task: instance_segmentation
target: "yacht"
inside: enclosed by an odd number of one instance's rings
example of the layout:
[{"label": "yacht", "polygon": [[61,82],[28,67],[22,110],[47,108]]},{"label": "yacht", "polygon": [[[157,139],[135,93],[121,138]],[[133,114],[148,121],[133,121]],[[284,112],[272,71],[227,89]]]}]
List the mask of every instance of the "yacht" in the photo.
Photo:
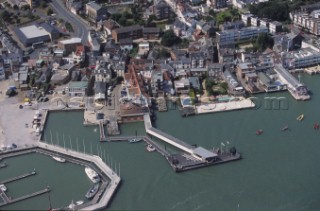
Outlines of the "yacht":
[{"label": "yacht", "polygon": [[100,182],[100,178],[97,172],[90,168],[91,167],[87,167],[86,166],[85,171],[87,175],[93,183],[97,183]]},{"label": "yacht", "polygon": [[129,143],[134,143],[142,141],[142,139],[131,139],[130,138]]},{"label": "yacht", "polygon": [[86,193],[85,197],[88,199],[90,199],[94,197],[98,191],[100,186],[100,185],[101,184],[98,183],[94,184],[94,186],[90,188],[88,192]]},{"label": "yacht", "polygon": [[302,114],[298,116],[297,119],[298,121],[302,121],[304,117],[304,114]]},{"label": "yacht", "polygon": [[1,191],[5,192],[6,190],[7,192],[7,188],[4,184],[0,184],[0,187]]},{"label": "yacht", "polygon": [[63,158],[55,156],[52,156],[53,159],[59,162],[64,163],[67,161]]},{"label": "yacht", "polygon": [[148,152],[152,152],[156,150],[154,146],[150,144],[148,144],[146,148]]}]

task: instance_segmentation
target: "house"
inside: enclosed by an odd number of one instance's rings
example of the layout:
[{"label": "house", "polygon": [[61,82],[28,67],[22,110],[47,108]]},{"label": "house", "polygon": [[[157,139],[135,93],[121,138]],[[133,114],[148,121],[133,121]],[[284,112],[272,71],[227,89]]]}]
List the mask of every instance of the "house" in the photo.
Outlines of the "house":
[{"label": "house", "polygon": [[101,104],[105,104],[106,102],[106,86],[107,86],[106,82],[100,81],[95,81],[94,86],[94,93],[95,93],[94,97],[94,101],[97,103]]},{"label": "house", "polygon": [[234,62],[235,58],[235,50],[230,48],[220,48],[218,51],[218,60],[220,64],[232,64]]},{"label": "house", "polygon": [[241,96],[245,94],[245,90],[244,89],[237,80],[235,76],[228,70],[225,70],[223,73],[224,80],[228,83],[228,92],[233,95],[236,96]]},{"label": "house", "polygon": [[119,45],[121,50],[130,52],[133,48],[133,43],[132,38],[128,38],[126,39],[122,39],[119,41]]},{"label": "house", "polygon": [[270,33],[275,34],[281,32],[282,32],[282,23],[281,23],[277,21],[273,21],[269,23],[269,29]]},{"label": "house", "polygon": [[78,0],[67,0],[66,3],[67,10],[68,8],[72,13],[76,15],[80,13],[79,12],[83,6],[82,3],[82,1]]},{"label": "house", "polygon": [[222,79],[223,75],[223,64],[217,63],[212,63],[208,65],[208,77],[212,78],[213,79],[218,79],[218,80]]},{"label": "house", "polygon": [[244,23],[246,26],[251,26],[251,17],[254,16],[250,13],[244,13],[242,14],[241,15],[241,19]]},{"label": "house", "polygon": [[143,38],[148,40],[149,39],[154,40],[159,39],[160,29],[161,28],[155,27],[144,27],[143,30]]},{"label": "house", "polygon": [[250,17],[251,21],[251,26],[256,26],[254,27],[260,26],[260,19],[259,18],[255,16],[252,16]]},{"label": "house", "polygon": [[70,38],[72,39],[63,40],[59,41],[58,44],[58,48],[64,50],[64,54],[68,55],[74,51],[75,51],[77,47],[79,44],[82,45],[82,41],[81,38]]},{"label": "house", "polygon": [[317,51],[309,47],[310,48],[307,48],[301,49],[297,51],[293,51],[282,54],[283,67],[291,69],[300,68],[301,68],[313,66],[318,65],[320,64],[320,52]]},{"label": "house", "polygon": [[191,87],[197,90],[200,90],[201,86],[200,82],[198,77],[189,77],[188,80],[189,78],[190,87]]},{"label": "house", "polygon": [[180,94],[187,94],[189,92],[190,84],[189,79],[187,78],[181,78],[181,79],[174,81],[175,93]]},{"label": "house", "polygon": [[73,97],[78,96],[76,97],[81,97],[86,95],[88,86],[88,82],[84,81],[73,81],[68,84],[68,90],[69,96]]},{"label": "house", "polygon": [[211,0],[211,4],[213,8],[218,9],[224,8],[227,7],[227,0]]},{"label": "house", "polygon": [[70,80],[72,72],[76,69],[74,68],[76,68],[74,64],[66,64],[64,65],[54,69],[53,69],[52,73],[53,72],[50,82],[50,84],[54,86],[55,85],[61,85],[65,84]]},{"label": "house", "polygon": [[95,23],[97,23],[99,21],[107,18],[107,8],[96,3],[97,2],[92,1],[86,4],[86,14],[91,21]]},{"label": "house", "polygon": [[158,1],[154,1],[154,6],[153,4],[152,11],[153,15],[155,15],[158,20],[167,19],[170,17],[171,17],[172,13],[171,7],[163,0],[156,0]]},{"label": "house", "polygon": [[107,15],[107,8],[98,4],[95,2],[90,2],[86,4],[86,14],[91,21],[95,23],[96,23],[101,20],[106,19]]},{"label": "house", "polygon": [[237,75],[239,75],[239,77],[244,78],[245,78],[245,75],[251,73],[255,73],[255,66],[251,63],[241,63],[237,65]]},{"label": "house", "polygon": [[115,29],[112,30],[112,39],[114,39],[117,44],[120,41],[118,40],[129,38],[135,39],[142,38],[143,36],[143,27],[142,27],[139,25],[133,25],[131,26],[123,27]]},{"label": "house", "polygon": [[268,75],[262,72],[261,72],[257,74],[258,76],[258,84],[263,87],[263,88],[265,92],[269,92],[283,90],[287,89],[287,87],[286,85],[279,82],[280,81],[275,81],[271,79]]},{"label": "house", "polygon": [[302,44],[303,37],[299,34],[289,33],[282,35],[276,35],[272,38],[274,38],[274,43],[273,50],[277,52],[290,51],[295,50],[301,48]]},{"label": "house", "polygon": [[226,22],[220,25],[219,27],[222,31],[227,30],[237,30],[242,28],[245,27],[245,23],[241,20],[236,20],[238,21],[230,22]]},{"label": "house", "polygon": [[120,28],[120,26],[115,20],[109,19],[104,21],[103,21],[102,25],[103,29],[109,37],[112,33],[112,30],[119,28]]},{"label": "house", "polygon": [[163,86],[164,80],[163,76],[162,71],[152,71],[151,74],[151,80],[150,85],[151,83],[152,94],[155,95],[160,91],[163,91]]}]

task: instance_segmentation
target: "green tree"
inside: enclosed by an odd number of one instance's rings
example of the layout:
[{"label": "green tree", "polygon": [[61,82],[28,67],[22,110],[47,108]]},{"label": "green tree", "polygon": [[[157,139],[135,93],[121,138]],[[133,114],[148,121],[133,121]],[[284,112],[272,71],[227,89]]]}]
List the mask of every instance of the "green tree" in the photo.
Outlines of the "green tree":
[{"label": "green tree", "polygon": [[45,8],[49,6],[48,5],[46,1],[42,0],[40,4],[41,8]]},{"label": "green tree", "polygon": [[4,20],[8,20],[10,16],[10,13],[8,11],[4,10],[5,11],[1,12],[0,17]]},{"label": "green tree", "polygon": [[272,36],[268,35],[270,34],[265,33],[261,33],[256,40],[254,44],[254,46],[257,50],[262,51],[263,51],[267,48],[272,48],[274,44],[274,40],[273,40]]},{"label": "green tree", "polygon": [[53,11],[50,7],[47,11],[47,15],[49,16],[54,13],[53,12]]},{"label": "green tree", "polygon": [[161,58],[169,58],[170,56],[170,54],[168,50],[164,48],[160,48],[158,51],[158,56],[159,60]]},{"label": "green tree", "polygon": [[165,46],[172,46],[176,44],[179,44],[181,42],[181,38],[175,35],[174,31],[172,30],[167,30],[169,31],[165,31],[163,35],[161,40],[161,44]]}]

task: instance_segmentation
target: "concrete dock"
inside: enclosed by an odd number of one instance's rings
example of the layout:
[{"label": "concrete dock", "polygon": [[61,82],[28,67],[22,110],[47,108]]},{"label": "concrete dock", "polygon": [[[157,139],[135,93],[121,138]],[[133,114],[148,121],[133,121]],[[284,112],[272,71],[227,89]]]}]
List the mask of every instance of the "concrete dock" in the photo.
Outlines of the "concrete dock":
[{"label": "concrete dock", "polygon": [[7,194],[0,189],[0,197],[2,198],[3,202],[4,203],[0,203],[0,207],[6,205],[14,203],[31,198],[48,192],[50,191],[50,188],[46,187],[48,188],[46,188],[42,190],[31,193],[17,198],[11,199],[11,197],[8,197]]},{"label": "concrete dock", "polygon": [[16,181],[22,179],[35,175],[36,175],[36,172],[35,171],[31,171],[33,172],[22,174],[22,175],[11,178],[1,181],[0,180],[0,184],[4,184]]}]

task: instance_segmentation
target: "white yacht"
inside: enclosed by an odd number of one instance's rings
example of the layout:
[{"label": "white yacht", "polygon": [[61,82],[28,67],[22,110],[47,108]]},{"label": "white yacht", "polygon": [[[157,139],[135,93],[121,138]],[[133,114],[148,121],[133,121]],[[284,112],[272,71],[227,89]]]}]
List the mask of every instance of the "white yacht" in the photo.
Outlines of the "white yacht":
[{"label": "white yacht", "polygon": [[53,159],[59,162],[64,163],[67,161],[63,158],[55,156],[52,156]]},{"label": "white yacht", "polygon": [[3,192],[7,191],[7,187],[3,184],[0,184],[0,188]]},{"label": "white yacht", "polygon": [[93,183],[97,183],[100,182],[100,178],[97,172],[90,168],[91,167],[87,167],[86,166],[85,171],[87,175]]}]

